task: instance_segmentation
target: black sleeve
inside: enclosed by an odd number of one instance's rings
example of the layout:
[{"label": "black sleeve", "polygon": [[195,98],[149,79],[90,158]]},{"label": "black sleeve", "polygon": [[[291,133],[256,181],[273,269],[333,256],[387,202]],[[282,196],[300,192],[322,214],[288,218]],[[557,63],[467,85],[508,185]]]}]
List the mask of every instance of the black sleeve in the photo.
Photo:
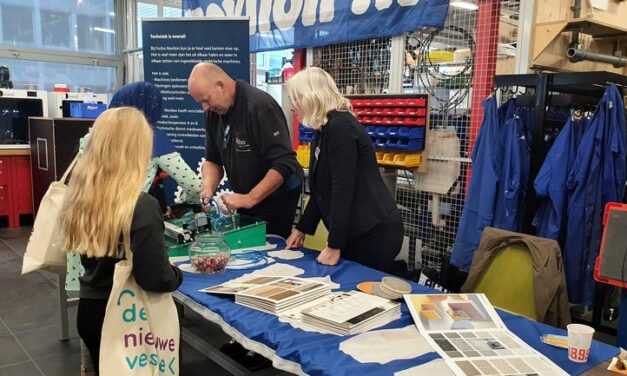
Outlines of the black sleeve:
[{"label": "black sleeve", "polygon": [[255,143],[259,151],[264,157],[270,167],[280,173],[285,181],[291,176],[300,168],[296,159],[296,154],[292,147],[286,120],[282,111],[278,105],[274,105],[259,109],[256,114],[250,114],[256,117],[257,123],[252,128],[251,132],[255,140]]},{"label": "black sleeve", "polygon": [[224,166],[223,165],[222,159],[218,149],[218,144],[215,139],[216,135],[216,116],[207,110],[204,115],[206,132],[205,133],[205,156],[206,160],[214,163],[220,166]]},{"label": "black sleeve", "polygon": [[329,123],[325,140],[328,144],[326,149],[328,153],[331,175],[331,207],[328,242],[328,247],[333,248],[342,249],[346,247],[348,239],[350,216],[355,186],[358,154],[358,138],[352,133],[352,124],[338,123]]},{"label": "black sleeve", "polygon": [[133,253],[133,274],[137,283],[146,291],[159,292],[171,292],[177,289],[182,282],[182,274],[180,270],[169,263],[164,241],[164,224],[158,201],[143,192],[134,211],[131,229],[131,249]]},{"label": "black sleeve", "polygon": [[296,227],[300,231],[306,234],[314,235],[318,225],[321,218],[320,212],[315,199],[312,194],[309,200],[304,212]]}]

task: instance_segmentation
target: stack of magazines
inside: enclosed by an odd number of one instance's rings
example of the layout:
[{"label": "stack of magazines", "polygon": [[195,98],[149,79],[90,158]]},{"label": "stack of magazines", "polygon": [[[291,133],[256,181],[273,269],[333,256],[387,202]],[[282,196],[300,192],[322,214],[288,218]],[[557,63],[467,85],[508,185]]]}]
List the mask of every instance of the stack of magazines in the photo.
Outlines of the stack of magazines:
[{"label": "stack of magazines", "polygon": [[265,312],[273,314],[277,314],[305,303],[331,294],[331,286],[324,282],[293,277],[265,276],[249,276],[225,283],[217,286],[201,289],[201,292],[220,294],[235,295],[235,302],[242,305]]},{"label": "stack of magazines", "polygon": [[310,325],[338,335],[350,335],[365,332],[380,327],[400,318],[401,314],[399,304],[377,296],[367,294],[357,291],[335,293],[330,299],[305,309],[301,313],[303,322]]}]

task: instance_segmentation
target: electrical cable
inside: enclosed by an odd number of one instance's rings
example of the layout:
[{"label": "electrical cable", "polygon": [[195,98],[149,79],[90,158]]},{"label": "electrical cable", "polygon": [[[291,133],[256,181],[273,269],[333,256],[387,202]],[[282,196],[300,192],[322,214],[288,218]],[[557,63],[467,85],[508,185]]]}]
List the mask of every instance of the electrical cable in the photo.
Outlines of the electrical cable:
[{"label": "electrical cable", "polygon": [[[453,26],[447,26],[441,30],[435,30],[427,35],[418,46],[417,50],[416,65],[417,72],[422,88],[427,91],[439,106],[439,110],[444,113],[454,109],[466,100],[470,91],[470,82],[465,83],[465,80],[471,79],[474,59],[475,43],[473,35],[461,27]],[[447,64],[439,64],[431,59],[430,52],[435,39],[442,31],[446,31],[461,34],[463,38],[466,42],[470,51],[470,57],[461,65],[463,68],[455,73],[451,73],[443,69]],[[445,97],[437,88],[442,86],[442,80],[445,84],[458,81],[459,88],[451,96],[447,90]],[[429,76],[438,82],[437,86],[432,84],[428,78]]]},{"label": "electrical cable", "polygon": [[252,251],[250,252],[240,253],[234,254],[232,253],[230,257],[233,261],[241,261],[239,262],[226,264],[228,269],[248,269],[266,265],[269,261],[267,257],[258,251]]}]

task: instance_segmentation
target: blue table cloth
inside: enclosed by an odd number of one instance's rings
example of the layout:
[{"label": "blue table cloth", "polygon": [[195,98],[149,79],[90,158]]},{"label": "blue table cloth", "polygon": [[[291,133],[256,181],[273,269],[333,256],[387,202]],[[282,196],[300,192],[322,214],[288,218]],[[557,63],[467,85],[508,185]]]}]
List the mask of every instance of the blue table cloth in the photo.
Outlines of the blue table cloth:
[{"label": "blue table cloth", "polygon": [[[206,294],[197,290],[222,283],[253,271],[249,270],[230,270],[218,275],[205,275],[185,273],[183,283],[179,289],[182,294],[217,314],[229,325],[249,339],[263,344],[272,349],[278,357],[299,364],[303,372],[310,375],[331,375],[335,376],[350,375],[392,375],[396,372],[426,363],[439,357],[438,353],[432,352],[414,359],[393,361],[384,365],[376,363],[361,363],[339,350],[340,343],[350,338],[304,331],[282,322],[275,316],[235,304],[232,296]],[[526,318],[499,311],[499,315],[510,330],[533,348],[542,353],[571,375],[580,374],[618,354],[618,348],[593,340],[589,361],[583,365],[568,361],[566,350],[552,347],[542,343],[539,337],[544,334],[566,334],[563,330],[532,321]],[[334,282],[341,285],[340,290],[354,290],[359,282],[381,280],[386,274],[347,260],[340,260],[339,264],[333,267],[320,265],[316,261],[318,252],[302,249],[304,258],[289,261],[277,260],[305,270],[299,277],[317,277],[329,275]],[[402,318],[378,329],[402,328],[414,324],[407,305],[402,303]],[[433,293],[437,291],[412,282],[412,293]],[[284,241],[269,237],[270,242],[277,244],[277,249],[283,249],[285,245]]]}]

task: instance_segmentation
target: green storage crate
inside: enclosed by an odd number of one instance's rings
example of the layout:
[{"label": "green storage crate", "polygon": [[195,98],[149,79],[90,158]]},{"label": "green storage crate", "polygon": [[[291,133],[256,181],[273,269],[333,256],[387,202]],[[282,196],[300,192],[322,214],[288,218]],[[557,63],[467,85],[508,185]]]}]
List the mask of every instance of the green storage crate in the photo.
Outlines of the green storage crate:
[{"label": "green storage crate", "polygon": [[227,243],[232,250],[237,249],[266,246],[266,221],[261,221],[252,224],[240,227],[234,230],[224,232],[223,234],[225,242]]},{"label": "green storage crate", "polygon": [[189,248],[192,243],[177,244],[176,243],[172,244],[167,244],[169,243],[166,239],[166,248],[168,251],[168,257],[175,257],[188,256],[188,254]]}]

